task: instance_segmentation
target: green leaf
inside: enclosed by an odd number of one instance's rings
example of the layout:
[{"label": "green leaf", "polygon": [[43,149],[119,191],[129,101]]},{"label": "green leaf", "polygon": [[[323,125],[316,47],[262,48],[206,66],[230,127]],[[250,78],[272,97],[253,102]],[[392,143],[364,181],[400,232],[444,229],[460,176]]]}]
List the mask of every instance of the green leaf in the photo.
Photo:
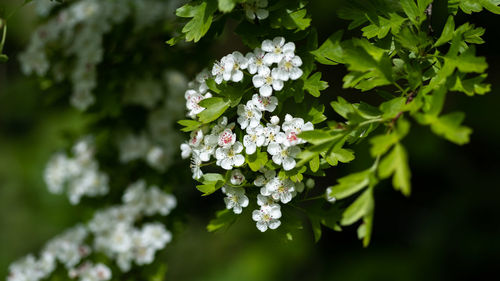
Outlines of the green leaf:
[{"label": "green leaf", "polygon": [[453,12],[456,13],[457,6],[459,6],[461,10],[465,13],[470,14],[473,12],[481,12],[484,8],[491,12],[496,14],[500,14],[500,7],[497,7],[500,5],[500,1],[496,0],[452,0],[454,1],[449,1],[448,5],[448,9]]},{"label": "green leaf", "polygon": [[484,57],[476,57],[475,54],[475,50],[474,46],[471,46],[462,54],[454,61],[456,63],[456,67],[462,72],[467,73],[472,72],[481,73],[485,71],[488,66]]},{"label": "green leaf", "polygon": [[439,38],[434,44],[435,48],[436,47],[440,46],[452,40],[454,33],[455,29],[455,25],[453,16],[449,16],[447,21],[442,32],[440,37]]},{"label": "green leaf", "polygon": [[317,50],[311,51],[311,54],[313,54],[318,62],[322,64],[331,65],[335,65],[339,63],[344,63],[343,56],[343,51],[340,43],[343,33],[341,29],[330,36]]},{"label": "green leaf", "polygon": [[307,16],[307,9],[301,9],[294,11],[286,9],[280,9],[272,15],[271,20],[271,26],[274,28],[278,28],[283,27],[287,29],[293,30],[295,29],[300,30],[304,30],[309,27],[311,22],[311,18]]},{"label": "green leaf", "polygon": [[370,19],[371,24],[363,28],[362,27],[363,35],[369,39],[375,37],[382,39],[391,31],[392,34],[397,34],[399,31],[402,25],[407,19],[400,16],[396,13],[389,13],[389,17],[387,18],[379,15],[376,21]]},{"label": "green leaf", "polygon": [[4,63],[8,61],[8,56],[4,54],[0,54],[0,63]]},{"label": "green leaf", "polygon": [[469,142],[469,137],[472,132],[471,128],[464,126],[460,126],[466,115],[462,112],[454,112],[439,117],[434,119],[431,124],[431,130],[438,135],[442,136],[451,141],[457,144],[461,145],[465,144]]},{"label": "green leaf", "polygon": [[203,123],[205,124],[213,121],[220,117],[226,110],[229,106],[230,102],[223,99],[219,97],[211,97],[213,98],[208,98],[203,100],[199,102],[199,105],[205,108],[202,112],[198,114],[199,120]]},{"label": "green leaf", "polygon": [[459,91],[471,96],[475,94],[483,95],[491,90],[491,85],[482,83],[486,78],[488,74],[484,74],[471,78],[465,79],[464,75],[455,75],[455,78],[450,78],[450,91]]},{"label": "green leaf", "polygon": [[212,232],[214,232],[220,230],[225,227],[228,227],[236,221],[237,217],[231,210],[226,209],[216,212],[216,218],[212,219],[207,226],[207,231]]},{"label": "green leaf", "polygon": [[186,132],[192,131],[197,129],[203,124],[195,120],[181,120],[177,122],[177,123],[185,127],[181,129],[181,131]]},{"label": "green leaf", "polygon": [[406,98],[404,97],[398,97],[390,100],[381,104],[379,108],[383,113],[383,118],[386,119],[391,119],[396,117],[399,113],[404,111],[404,108],[406,104]]},{"label": "green leaf", "polygon": [[373,222],[373,209],[372,212],[368,214],[363,217],[363,222],[358,228],[357,234],[359,239],[363,239],[363,246],[366,247],[369,245],[371,237]]},{"label": "green leaf", "polygon": [[353,173],[338,179],[338,184],[328,188],[328,198],[335,198],[338,200],[348,197],[357,192],[368,186],[370,182],[370,178],[373,173],[371,169],[369,169],[361,172]]},{"label": "green leaf", "polygon": [[351,72],[343,78],[344,83],[343,87],[347,88],[351,87],[365,91],[372,89],[376,87],[390,84],[394,81],[393,74],[392,64],[386,50],[377,47],[364,39],[352,39],[352,46],[344,48],[344,59],[348,69]]},{"label": "green leaf", "polygon": [[213,13],[216,11],[218,6],[216,0],[209,0],[207,1],[197,1],[189,3],[181,7],[176,10],[176,15],[180,17],[187,18],[193,18],[183,27],[182,31],[185,35],[186,41],[192,41],[197,42],[206,34],[210,27],[212,22],[213,17]]},{"label": "green leaf", "polygon": [[361,194],[343,213],[342,219],[341,221],[341,225],[350,225],[354,223],[363,217],[369,215],[373,212],[374,207],[373,188],[369,188]]},{"label": "green leaf", "polygon": [[387,152],[394,144],[398,142],[398,138],[397,138],[396,134],[383,134],[385,135],[380,135],[373,137],[370,139],[371,147],[370,152],[373,157],[379,156]]},{"label": "green leaf", "polygon": [[246,157],[246,161],[248,164],[250,169],[255,172],[265,166],[268,160],[268,156],[266,152],[262,152],[258,150],[255,153]]},{"label": "green leaf", "polygon": [[350,162],[355,159],[355,157],[353,151],[348,149],[338,148],[339,149],[334,149],[327,155],[326,159],[330,165],[335,166],[339,163],[338,162],[346,163]]},{"label": "green leaf", "polygon": [[320,160],[319,155],[317,155],[308,163],[310,164],[310,168],[313,173],[318,171],[320,166]]},{"label": "green leaf", "polygon": [[405,196],[409,196],[411,191],[411,186],[410,179],[411,175],[410,170],[408,163],[407,154],[403,146],[399,143],[397,143],[391,152],[381,160],[378,171],[380,178],[387,178],[393,174],[393,181],[392,181],[394,189],[402,192]]},{"label": "green leaf", "polygon": [[424,20],[425,20],[425,16],[422,11],[418,8],[414,0],[400,0],[401,8],[402,6],[403,10],[410,20],[414,24],[417,26]]},{"label": "green leaf", "polygon": [[208,174],[204,174],[200,180],[203,184],[201,185],[196,186],[196,187],[199,191],[203,192],[203,196],[206,196],[211,194],[219,189],[224,185],[225,181],[225,179],[223,175],[215,173],[206,173]]},{"label": "green leaf", "polygon": [[310,94],[315,97],[319,97],[320,95],[320,91],[324,90],[328,87],[328,83],[324,81],[321,81],[321,74],[320,72],[316,72],[304,81],[304,84],[303,89],[307,91]]},{"label": "green leaf", "polygon": [[310,143],[315,144],[323,143],[323,142],[331,140],[338,138],[338,136],[337,135],[333,135],[326,131],[322,130],[313,130],[309,131],[305,131],[301,132],[298,136],[299,137]]}]

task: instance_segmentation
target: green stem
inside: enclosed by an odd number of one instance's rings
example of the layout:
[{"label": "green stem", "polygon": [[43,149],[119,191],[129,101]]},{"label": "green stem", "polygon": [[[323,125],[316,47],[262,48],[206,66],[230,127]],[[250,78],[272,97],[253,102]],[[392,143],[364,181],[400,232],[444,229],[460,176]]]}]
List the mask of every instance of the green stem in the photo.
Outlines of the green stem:
[{"label": "green stem", "polygon": [[2,38],[0,44],[0,54],[2,54],[4,45],[5,43],[7,31],[7,26],[6,21],[5,21],[2,19],[0,19],[0,26],[4,25],[3,26],[3,31]]}]

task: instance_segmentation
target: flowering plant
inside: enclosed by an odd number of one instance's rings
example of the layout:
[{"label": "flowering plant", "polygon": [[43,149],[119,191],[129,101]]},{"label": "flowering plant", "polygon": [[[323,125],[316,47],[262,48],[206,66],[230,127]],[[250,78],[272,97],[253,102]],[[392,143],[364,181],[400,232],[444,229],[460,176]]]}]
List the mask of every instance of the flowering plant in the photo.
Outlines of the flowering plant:
[{"label": "flowering plant", "polygon": [[[459,145],[467,143],[472,130],[462,124],[465,114],[460,112],[443,113],[447,93],[458,92],[471,96],[489,93],[490,85],[485,83],[487,64],[485,58],[476,55],[475,45],[485,43],[481,37],[485,30],[468,23],[455,27],[455,15],[486,10],[500,14],[498,0],[447,2],[442,26],[432,22],[433,0],[371,1],[342,1],[339,18],[350,21],[348,30],[337,30],[320,45],[318,38],[326,37],[314,28],[306,0],[204,0],[190,1],[181,6],[181,1],[139,0],[94,0],[60,1],[38,0],[33,3],[42,21],[19,59],[24,74],[36,76],[51,105],[71,103],[84,128],[66,135],[67,143],[75,143],[67,154],[63,148],[50,159],[44,171],[44,178],[50,192],[67,196],[71,204],[83,206],[89,214],[73,227],[48,242],[37,257],[30,255],[11,265],[8,280],[41,280],[54,276],[93,280],[121,279],[124,274],[139,272],[150,280],[162,280],[166,266],[154,260],[176,235],[170,224],[183,220],[171,212],[184,198],[172,195],[197,180],[196,188],[205,196],[218,193],[225,206],[208,225],[209,232],[230,226],[239,216],[247,214],[260,232],[275,230],[291,241],[297,231],[310,227],[317,242],[324,226],[337,231],[357,223],[358,236],[366,247],[370,243],[375,207],[374,189],[381,181],[391,178],[394,189],[409,197],[411,191],[411,173],[408,154],[403,141],[415,124],[428,126],[435,134]],[[235,36],[244,46],[233,44],[229,53],[216,61],[210,50],[229,27],[234,27]],[[368,169],[339,176],[337,165],[348,163],[363,154],[371,159]],[[326,94],[334,67],[344,74],[342,88],[351,92],[331,91]],[[0,60],[6,60],[3,50],[7,22],[1,17]],[[143,274],[142,265],[156,265],[155,272]],[[368,93],[360,98],[350,94],[359,91]],[[363,142],[369,147],[366,154],[362,147]]]}]

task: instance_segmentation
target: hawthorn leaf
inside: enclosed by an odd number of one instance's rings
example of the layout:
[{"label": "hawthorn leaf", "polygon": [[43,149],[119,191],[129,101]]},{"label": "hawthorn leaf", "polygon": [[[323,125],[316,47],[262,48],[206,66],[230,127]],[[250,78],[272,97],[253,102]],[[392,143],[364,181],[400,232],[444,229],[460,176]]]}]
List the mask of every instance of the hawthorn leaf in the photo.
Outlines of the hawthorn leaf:
[{"label": "hawthorn leaf", "polygon": [[319,92],[328,88],[328,83],[324,81],[321,81],[321,76],[322,76],[320,72],[316,72],[305,80],[304,79],[304,84],[303,89],[313,96],[315,97],[319,97],[321,93]]},{"label": "hawthorn leaf", "polygon": [[340,223],[344,226],[353,224],[364,216],[369,215],[373,212],[374,206],[373,189],[374,188],[370,187],[361,194],[352,204],[348,206],[344,212]]}]

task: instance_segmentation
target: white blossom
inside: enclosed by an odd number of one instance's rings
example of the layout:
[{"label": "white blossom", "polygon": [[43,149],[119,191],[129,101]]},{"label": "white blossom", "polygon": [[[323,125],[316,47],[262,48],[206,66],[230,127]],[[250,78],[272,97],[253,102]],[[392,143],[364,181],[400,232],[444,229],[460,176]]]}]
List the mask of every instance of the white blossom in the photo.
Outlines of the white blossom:
[{"label": "white blossom", "polygon": [[233,130],[229,129],[226,129],[220,133],[218,137],[218,145],[221,147],[226,148],[230,147],[235,144],[236,140],[236,134],[231,131]]},{"label": "white blossom", "polygon": [[50,159],[44,172],[44,178],[50,192],[58,194],[66,192],[71,204],[78,204],[82,196],[93,197],[100,196],[106,194],[109,190],[107,174],[100,171],[98,163],[94,158],[95,149],[92,137],[85,137],[76,142],[72,149],[73,157],[69,157],[63,153],[57,153]]},{"label": "white blossom", "polygon": [[267,64],[278,63],[282,60],[285,55],[289,56],[293,54],[295,50],[295,45],[292,41],[285,44],[285,39],[282,37],[275,37],[272,41],[267,39],[262,42],[261,49],[267,53],[264,58],[264,62]]},{"label": "white blossom", "polygon": [[278,100],[277,98],[273,96],[265,97],[258,94],[253,94],[251,102],[255,105],[258,110],[263,111],[273,112],[276,108],[278,104]]},{"label": "white blossom", "polygon": [[258,187],[260,187],[264,186],[270,181],[276,177],[276,171],[267,169],[261,169],[260,171],[262,174],[256,177],[256,178],[254,181],[254,185]]},{"label": "white blossom", "polygon": [[241,214],[243,208],[248,206],[249,202],[249,198],[245,195],[245,191],[244,188],[240,187],[223,186],[222,191],[226,196],[224,199],[225,204],[227,209],[232,209],[235,214]]},{"label": "white blossom", "polygon": [[302,64],[302,59],[298,56],[294,56],[290,57],[285,55],[279,63],[278,65],[277,76],[280,80],[287,81],[290,79],[292,80],[296,80],[300,78],[302,76],[303,72],[300,68]]},{"label": "white blossom", "polygon": [[248,59],[243,56],[240,52],[236,51],[228,55],[221,59],[221,63],[224,63],[224,72],[223,76],[224,80],[228,81],[230,80],[234,82],[240,82],[243,78],[243,74],[242,69],[246,69],[248,65]]},{"label": "white blossom", "polygon": [[184,159],[186,159],[190,157],[192,152],[192,148],[188,143],[184,143],[180,145],[181,151],[181,157]]},{"label": "white blossom", "polygon": [[263,187],[261,188],[260,193],[265,196],[270,196],[276,201],[281,201],[281,203],[285,204],[291,201],[295,193],[295,186],[294,182],[289,179],[285,179],[283,180],[278,177],[276,177],[271,180]]},{"label": "white blossom", "polygon": [[201,94],[193,90],[189,90],[185,92],[186,103],[186,107],[189,111],[188,116],[191,118],[195,118],[197,114],[201,113],[205,108],[199,105],[199,102],[207,98],[213,97],[211,93]]},{"label": "white blossom", "polygon": [[230,181],[232,185],[241,185],[245,179],[244,175],[243,174],[240,169],[234,169],[236,170],[232,170],[231,174]]},{"label": "white blossom", "polygon": [[238,167],[244,164],[245,160],[244,156],[240,154],[243,149],[243,145],[237,141],[233,146],[226,148],[222,147],[217,149],[215,155],[217,160],[216,164],[227,170],[231,170],[234,166]]},{"label": "white blossom", "polygon": [[256,127],[252,128],[247,128],[246,132],[248,133],[243,137],[243,144],[246,150],[245,149],[246,154],[250,155],[256,152],[256,148],[259,147],[263,146],[266,139],[264,129],[261,124]]},{"label": "white blossom", "polygon": [[211,157],[214,153],[218,145],[219,137],[211,134],[212,135],[206,135],[203,140],[203,144],[198,149],[198,153],[201,160],[201,161],[205,162],[209,161]]},{"label": "white blossom", "polygon": [[246,129],[247,127],[252,128],[256,127],[260,124],[260,120],[262,117],[262,113],[256,106],[252,101],[248,101],[246,105],[242,104],[238,105],[237,113],[239,117],[238,116],[237,120],[240,125],[241,129]]},{"label": "white blossom", "polygon": [[264,133],[266,137],[265,143],[264,144],[265,146],[269,145],[273,143],[282,143],[284,142],[286,137],[285,133],[284,133],[280,131],[280,127],[279,125],[271,124],[268,123],[266,127],[264,127]]},{"label": "white blossom", "polygon": [[266,64],[264,61],[264,57],[267,53],[261,50],[263,49],[257,48],[256,47],[253,51],[246,54],[246,57],[248,61],[248,72],[251,74],[259,73],[263,71],[264,71],[264,69],[269,67],[272,64]]},{"label": "white blossom", "polygon": [[283,131],[285,131],[286,137],[285,145],[290,146],[305,143],[305,141],[297,136],[303,131],[307,131],[314,130],[314,125],[310,122],[303,123],[305,121],[301,118],[295,118],[288,114],[285,117],[285,122],[283,122],[282,127]]},{"label": "white blossom", "polygon": [[272,95],[273,90],[279,91],[284,87],[283,81],[278,78],[277,68],[274,68],[271,72],[271,69],[267,67],[263,67],[262,71],[252,77],[252,80],[254,87],[259,88],[259,93],[264,97],[268,97]]},{"label": "white blossom", "polygon": [[252,218],[256,223],[257,228],[262,232],[264,232],[268,229],[275,229],[279,227],[281,223],[279,219],[281,215],[280,205],[276,204],[274,204],[267,206],[263,206],[258,210],[254,210],[252,213]]},{"label": "white blossom", "polygon": [[190,167],[192,172],[192,175],[193,179],[200,179],[203,175],[203,171],[202,173],[201,166],[202,162],[198,154],[199,153],[193,153],[191,159]]},{"label": "white blossom", "polygon": [[301,151],[299,147],[295,146],[288,146],[288,147],[278,143],[272,143],[268,145],[267,151],[272,157],[273,162],[279,165],[282,165],[284,170],[286,171],[290,170],[294,168],[296,164],[295,158]]}]

